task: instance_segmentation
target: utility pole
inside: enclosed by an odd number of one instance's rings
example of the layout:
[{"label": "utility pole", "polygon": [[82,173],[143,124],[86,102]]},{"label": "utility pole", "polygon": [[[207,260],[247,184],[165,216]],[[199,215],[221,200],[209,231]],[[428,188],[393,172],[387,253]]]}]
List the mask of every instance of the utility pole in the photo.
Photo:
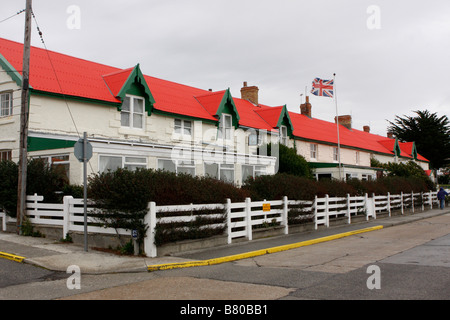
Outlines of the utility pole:
[{"label": "utility pole", "polygon": [[30,58],[31,36],[32,10],[32,0],[26,0],[26,15],[25,24],[24,47],[23,55],[22,78],[21,114],[20,119],[20,136],[19,163],[18,186],[17,220],[17,233],[21,235],[21,228],[26,209],[26,193],[27,171],[27,161],[28,157],[27,153],[28,131],[29,103],[29,80]]}]

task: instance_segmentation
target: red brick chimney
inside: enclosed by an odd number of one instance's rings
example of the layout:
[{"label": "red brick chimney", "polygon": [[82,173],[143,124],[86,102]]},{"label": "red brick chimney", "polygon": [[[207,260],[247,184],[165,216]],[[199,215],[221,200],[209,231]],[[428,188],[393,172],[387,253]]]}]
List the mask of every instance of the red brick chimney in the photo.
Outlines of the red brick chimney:
[{"label": "red brick chimney", "polygon": [[310,102],[309,101],[309,96],[306,96],[306,101],[305,103],[300,105],[301,114],[304,115],[309,116],[307,117],[311,118],[312,112],[311,114],[312,108],[312,106]]},{"label": "red brick chimney", "polygon": [[351,130],[352,128],[352,116],[350,115],[341,115],[343,116],[335,117],[335,122],[336,124],[339,118],[339,124],[342,125],[347,128]]},{"label": "red brick chimney", "polygon": [[363,129],[364,132],[370,133],[370,126],[364,126]]},{"label": "red brick chimney", "polygon": [[249,101],[256,105],[258,105],[258,96],[259,88],[256,86],[252,86],[248,87],[246,82],[243,83],[243,88],[241,88],[241,98]]}]

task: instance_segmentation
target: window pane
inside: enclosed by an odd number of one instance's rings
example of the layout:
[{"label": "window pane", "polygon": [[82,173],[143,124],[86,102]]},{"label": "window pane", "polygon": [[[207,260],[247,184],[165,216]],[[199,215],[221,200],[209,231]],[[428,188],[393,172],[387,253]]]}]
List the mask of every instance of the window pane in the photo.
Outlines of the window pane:
[{"label": "window pane", "polygon": [[122,105],[122,111],[130,111],[130,98],[128,97],[126,97]]},{"label": "window pane", "polygon": [[233,183],[234,181],[234,170],[225,169],[225,170],[221,168],[220,175],[220,180],[227,182]]},{"label": "window pane", "polygon": [[242,182],[245,182],[249,177],[253,177],[254,175],[254,167],[252,166],[243,165],[242,168]]},{"label": "window pane", "polygon": [[100,158],[99,169],[100,173],[106,172],[109,170],[114,171],[118,169],[118,168],[122,168],[122,157],[102,156],[100,156]]},{"label": "window pane", "polygon": [[134,99],[134,111],[135,113],[139,113],[142,114],[144,109],[144,105],[143,103],[145,102],[141,99]]},{"label": "window pane", "polygon": [[178,167],[178,174],[191,174],[189,175],[195,176],[195,168],[189,167]]},{"label": "window pane", "polygon": [[219,171],[218,168],[219,168],[218,164],[206,164],[205,162],[205,175],[214,178],[218,179],[219,175]]},{"label": "window pane", "polygon": [[130,126],[130,114],[126,112],[122,112],[121,115],[121,125],[124,126]]},{"label": "window pane", "polygon": [[176,167],[175,163],[171,160],[160,160],[162,159],[158,160],[158,169],[170,172],[176,172]]},{"label": "window pane", "polygon": [[139,114],[134,114],[133,117],[133,127],[136,128],[143,128],[143,116]]},{"label": "window pane", "polygon": [[137,163],[146,164],[146,160],[145,158],[131,157],[126,157],[125,160],[126,163]]}]

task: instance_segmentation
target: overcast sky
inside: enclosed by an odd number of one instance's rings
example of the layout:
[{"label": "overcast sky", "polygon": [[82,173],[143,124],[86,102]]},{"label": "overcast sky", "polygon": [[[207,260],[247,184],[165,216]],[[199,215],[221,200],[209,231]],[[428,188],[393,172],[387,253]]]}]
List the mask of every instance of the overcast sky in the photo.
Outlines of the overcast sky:
[{"label": "overcast sky", "polygon": [[[365,125],[370,125],[373,133],[385,135],[388,124],[386,120],[394,120],[395,116],[414,115],[413,110],[426,110],[450,117],[450,0],[388,0],[238,0],[129,0],[123,1],[89,0],[33,0],[34,12],[48,49],[85,59],[121,68],[128,68],[140,63],[144,74],[204,89],[222,90],[230,87],[232,95],[240,98],[240,89],[245,81],[260,88],[259,102],[268,105],[277,106],[286,104],[289,110],[299,112],[299,106],[304,99],[305,87],[310,92],[313,78],[331,79],[336,72],[337,99],[339,114],[352,114],[354,128],[361,129]],[[23,42],[24,20],[26,15],[22,14],[0,23],[0,37]],[[311,96],[313,117],[334,122],[336,108],[334,99]],[[1,0],[0,21],[25,8],[25,0]],[[33,23],[32,45],[43,46]]]}]

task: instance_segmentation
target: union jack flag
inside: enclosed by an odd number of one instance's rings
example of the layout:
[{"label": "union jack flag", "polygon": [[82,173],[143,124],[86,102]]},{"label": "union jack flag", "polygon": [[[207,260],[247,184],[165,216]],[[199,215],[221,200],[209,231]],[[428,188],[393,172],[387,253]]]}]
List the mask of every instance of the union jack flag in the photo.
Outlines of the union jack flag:
[{"label": "union jack flag", "polygon": [[315,78],[312,84],[312,89],[311,93],[317,96],[321,96],[333,98],[334,92],[334,80],[324,80],[319,78]]}]

